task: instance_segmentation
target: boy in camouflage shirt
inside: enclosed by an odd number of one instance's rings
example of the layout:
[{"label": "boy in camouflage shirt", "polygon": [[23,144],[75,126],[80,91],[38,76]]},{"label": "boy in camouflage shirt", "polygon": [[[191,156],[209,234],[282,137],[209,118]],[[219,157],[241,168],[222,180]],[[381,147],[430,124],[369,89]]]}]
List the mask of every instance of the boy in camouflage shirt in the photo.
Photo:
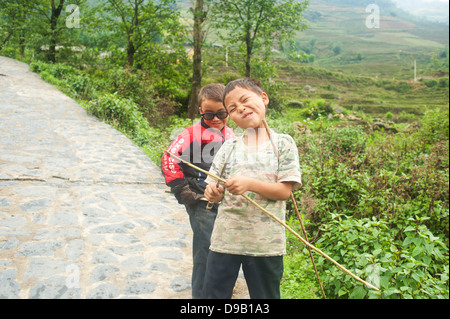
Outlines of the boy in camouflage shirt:
[{"label": "boy in camouflage shirt", "polygon": [[245,135],[227,141],[218,152],[211,167],[210,173],[221,176],[228,181],[217,189],[216,181],[210,178],[205,181],[209,183],[205,192],[205,198],[216,203],[222,201],[212,235],[203,293],[203,298],[230,299],[241,265],[248,286],[251,298],[260,299],[265,298],[280,299],[280,283],[283,273],[283,256],[286,252],[285,230],[282,226],[249,203],[240,195],[246,194],[280,219],[285,220],[286,201],[293,190],[299,188],[301,181],[297,148],[291,136],[272,133],[272,139],[279,154],[278,157],[269,139],[263,123],[269,100],[267,95],[256,81],[249,79],[241,79],[229,83],[224,92],[224,104],[235,123],[245,131]]}]

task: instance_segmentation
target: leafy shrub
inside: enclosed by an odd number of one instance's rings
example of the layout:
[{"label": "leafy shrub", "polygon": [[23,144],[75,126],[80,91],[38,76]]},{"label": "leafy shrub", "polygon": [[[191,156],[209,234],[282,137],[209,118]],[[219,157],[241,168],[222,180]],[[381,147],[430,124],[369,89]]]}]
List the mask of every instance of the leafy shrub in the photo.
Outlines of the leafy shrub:
[{"label": "leafy shrub", "polygon": [[30,69],[34,72],[38,73],[45,81],[57,87],[67,94],[80,99],[90,99],[94,97],[95,93],[95,88],[90,78],[79,70],[69,65],[61,64],[53,64],[40,61],[35,61],[30,64]]},{"label": "leafy shrub", "polygon": [[333,112],[333,108],[332,108],[330,103],[325,101],[321,99],[311,103],[311,104],[306,103],[307,108],[306,115],[312,119],[319,119],[317,118],[328,116],[328,114],[334,113]]},{"label": "leafy shrub", "polygon": [[[431,110],[426,112],[419,129],[413,132],[401,132],[393,136],[379,130],[368,134],[359,126],[325,130],[320,134],[296,136],[303,177],[303,186],[295,195],[308,222],[308,231],[313,234],[317,244],[344,266],[363,278],[376,277],[383,293],[377,294],[358,284],[349,284],[349,277],[344,274],[327,261],[321,258],[321,273],[325,273],[327,296],[340,298],[448,298],[448,286],[449,174],[448,113]],[[289,205],[289,216],[294,214]]]},{"label": "leafy shrub", "polygon": [[367,136],[360,126],[348,126],[340,128],[332,129],[328,129],[322,137],[322,143],[327,146],[330,151],[339,156],[349,153],[357,154],[365,151]]},{"label": "leafy shrub", "polygon": [[429,79],[421,79],[420,81],[424,83],[427,87],[432,88],[437,87],[438,85],[438,81],[437,81],[433,79],[427,80]]},{"label": "leafy shrub", "polygon": [[439,141],[448,141],[449,137],[449,114],[448,110],[445,112],[441,112],[438,110],[427,110],[424,115],[422,122],[422,128],[415,134],[418,140],[428,147],[435,143]]},{"label": "leafy shrub", "polygon": [[448,88],[449,86],[449,78],[440,78],[439,81],[439,87],[444,88]]},{"label": "leafy shrub", "polygon": [[394,241],[389,225],[386,221],[366,218],[360,219],[333,213],[332,220],[321,228],[322,234],[316,245],[332,258],[355,274],[381,289],[380,293],[362,286],[321,256],[317,260],[317,266],[324,275],[323,280],[327,295],[331,298],[418,298],[448,298],[448,248],[440,238],[433,235],[425,226],[420,224],[421,219],[410,219],[411,224],[404,231],[406,238],[402,241]]},{"label": "leafy shrub", "polygon": [[165,85],[171,85],[171,81],[167,81],[155,84],[153,82],[149,75],[142,71],[119,68],[108,71],[107,90],[111,93],[117,93],[119,97],[134,101],[138,106],[140,110],[150,123],[155,124],[160,120],[168,117],[173,114],[174,115],[176,103],[169,101],[163,94],[170,95],[168,92],[172,90]]},{"label": "leafy shrub", "polygon": [[392,120],[394,116],[392,112],[387,112],[385,115],[386,119],[391,120]]},{"label": "leafy shrub", "polygon": [[131,138],[137,145],[141,146],[147,143],[150,137],[149,133],[150,127],[147,121],[134,102],[127,99],[118,98],[117,94],[106,94],[96,99],[91,101],[85,105],[86,108],[89,113],[110,124],[118,129]]}]

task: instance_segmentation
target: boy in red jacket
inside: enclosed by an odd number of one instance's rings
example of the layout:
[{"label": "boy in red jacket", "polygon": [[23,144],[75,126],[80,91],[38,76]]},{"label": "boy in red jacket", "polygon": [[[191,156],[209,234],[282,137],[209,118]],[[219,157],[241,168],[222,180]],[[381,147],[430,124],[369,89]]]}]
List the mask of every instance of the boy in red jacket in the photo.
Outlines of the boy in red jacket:
[{"label": "boy in red jacket", "polygon": [[[185,206],[190,218],[191,227],[193,231],[193,261],[192,284],[192,295],[194,299],[201,298],[211,235],[218,209],[217,203],[211,210],[206,209],[208,202],[203,195],[207,185],[205,181],[208,176],[174,159],[165,153],[162,159],[162,170],[166,183],[171,189],[178,201]],[[225,86],[221,84],[212,84],[202,88],[199,94],[200,112],[202,118],[200,122],[184,130],[170,145],[167,150],[171,153],[209,172],[209,170],[216,154],[225,141],[234,137],[233,131],[226,125],[229,117],[228,113],[222,102]]]}]

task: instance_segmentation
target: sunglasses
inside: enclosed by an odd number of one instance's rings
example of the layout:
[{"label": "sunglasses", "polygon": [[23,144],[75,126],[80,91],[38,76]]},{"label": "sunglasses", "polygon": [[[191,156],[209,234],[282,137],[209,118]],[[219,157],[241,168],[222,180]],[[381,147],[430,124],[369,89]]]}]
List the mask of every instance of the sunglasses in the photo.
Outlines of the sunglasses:
[{"label": "sunglasses", "polygon": [[201,113],[201,116],[206,120],[210,121],[214,119],[216,117],[221,120],[226,119],[229,115],[227,111],[220,111],[216,113],[209,112],[205,113]]}]

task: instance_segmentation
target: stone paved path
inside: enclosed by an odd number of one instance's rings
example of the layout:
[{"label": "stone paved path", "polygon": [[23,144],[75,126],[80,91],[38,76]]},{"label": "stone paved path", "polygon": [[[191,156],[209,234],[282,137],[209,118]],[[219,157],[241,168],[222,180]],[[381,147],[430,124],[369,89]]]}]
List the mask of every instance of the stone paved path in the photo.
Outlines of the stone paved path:
[{"label": "stone paved path", "polygon": [[136,146],[118,131],[86,114],[83,108],[30,71],[28,65],[0,56],[0,145],[0,298],[190,298],[191,248],[191,231],[186,212],[166,190],[159,168]]}]

